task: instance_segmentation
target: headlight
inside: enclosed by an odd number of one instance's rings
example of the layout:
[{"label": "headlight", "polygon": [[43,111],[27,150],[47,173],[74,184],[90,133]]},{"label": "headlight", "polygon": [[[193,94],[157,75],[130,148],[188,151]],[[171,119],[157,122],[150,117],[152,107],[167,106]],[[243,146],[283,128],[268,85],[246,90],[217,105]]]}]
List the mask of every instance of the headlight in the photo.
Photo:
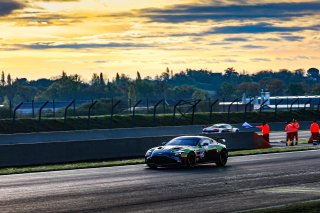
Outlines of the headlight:
[{"label": "headlight", "polygon": [[147,155],[147,157],[151,155],[153,151],[149,150],[148,150],[145,155],[146,157]]},{"label": "headlight", "polygon": [[179,151],[175,153],[175,156],[181,156],[183,152],[184,151]]}]

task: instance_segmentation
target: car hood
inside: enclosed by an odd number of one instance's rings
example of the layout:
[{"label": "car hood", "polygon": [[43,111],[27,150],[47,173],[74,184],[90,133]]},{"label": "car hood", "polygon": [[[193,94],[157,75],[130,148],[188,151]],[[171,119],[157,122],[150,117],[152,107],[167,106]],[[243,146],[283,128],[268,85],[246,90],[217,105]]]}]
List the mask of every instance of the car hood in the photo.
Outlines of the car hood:
[{"label": "car hood", "polygon": [[181,151],[193,149],[192,146],[183,146],[178,145],[174,146],[163,146],[157,147],[153,150],[153,154],[166,153],[175,153],[179,151]]}]

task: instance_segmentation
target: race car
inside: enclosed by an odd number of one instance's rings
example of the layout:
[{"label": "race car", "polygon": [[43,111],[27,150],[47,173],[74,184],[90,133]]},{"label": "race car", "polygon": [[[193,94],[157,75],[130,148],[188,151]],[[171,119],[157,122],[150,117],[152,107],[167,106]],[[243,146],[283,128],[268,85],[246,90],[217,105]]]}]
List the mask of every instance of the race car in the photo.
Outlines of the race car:
[{"label": "race car", "polygon": [[215,124],[211,126],[204,128],[202,131],[203,134],[219,133],[230,132],[239,132],[239,129],[237,128],[235,128],[229,124],[223,123],[218,123],[220,124]]},{"label": "race car", "polygon": [[148,167],[153,168],[171,166],[182,166],[193,167],[200,163],[214,163],[218,166],[225,166],[227,162],[228,158],[228,151],[225,145],[218,142],[225,142],[224,139],[212,139],[208,137],[202,136],[180,136],[173,139],[166,143],[162,146],[152,148],[147,151],[145,155],[145,162]]}]

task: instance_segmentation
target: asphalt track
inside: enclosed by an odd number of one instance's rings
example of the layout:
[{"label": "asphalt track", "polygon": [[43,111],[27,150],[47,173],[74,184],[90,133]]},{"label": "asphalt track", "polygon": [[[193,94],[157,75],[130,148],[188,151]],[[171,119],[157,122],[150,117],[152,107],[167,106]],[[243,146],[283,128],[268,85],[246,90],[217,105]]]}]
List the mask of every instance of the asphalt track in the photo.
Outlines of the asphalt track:
[{"label": "asphalt track", "polygon": [[137,165],[64,171],[0,176],[0,212],[144,212],[235,212],[252,209],[268,207],[320,199],[320,150],[236,157],[230,158],[226,167],[222,168],[217,167],[213,164],[201,165],[191,169],[185,168],[162,168],[155,170],[149,169],[144,165]]}]

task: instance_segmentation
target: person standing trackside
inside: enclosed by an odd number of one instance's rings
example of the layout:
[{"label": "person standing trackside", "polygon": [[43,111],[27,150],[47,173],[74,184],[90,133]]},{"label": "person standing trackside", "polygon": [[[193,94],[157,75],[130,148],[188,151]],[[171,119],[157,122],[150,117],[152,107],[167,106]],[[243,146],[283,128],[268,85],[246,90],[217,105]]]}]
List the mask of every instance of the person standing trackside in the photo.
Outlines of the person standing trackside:
[{"label": "person standing trackside", "polygon": [[311,135],[311,139],[313,143],[313,145],[317,145],[318,143],[319,130],[319,126],[316,121],[317,120],[314,120],[310,127]]},{"label": "person standing trackside", "polygon": [[293,146],[294,145],[293,140],[293,133],[294,129],[292,124],[289,122],[287,122],[286,125],[285,129],[286,135],[286,146],[291,146],[289,145]]},{"label": "person standing trackside", "polygon": [[294,119],[293,118],[292,125],[293,129],[292,134],[292,140],[294,140],[296,146],[297,144],[298,146],[298,131],[300,127],[299,123]]},{"label": "person standing trackside", "polygon": [[256,128],[258,128],[262,130],[262,136],[265,140],[265,141],[269,143],[269,136],[270,128],[268,124],[264,121],[263,121],[261,126],[256,126]]}]

